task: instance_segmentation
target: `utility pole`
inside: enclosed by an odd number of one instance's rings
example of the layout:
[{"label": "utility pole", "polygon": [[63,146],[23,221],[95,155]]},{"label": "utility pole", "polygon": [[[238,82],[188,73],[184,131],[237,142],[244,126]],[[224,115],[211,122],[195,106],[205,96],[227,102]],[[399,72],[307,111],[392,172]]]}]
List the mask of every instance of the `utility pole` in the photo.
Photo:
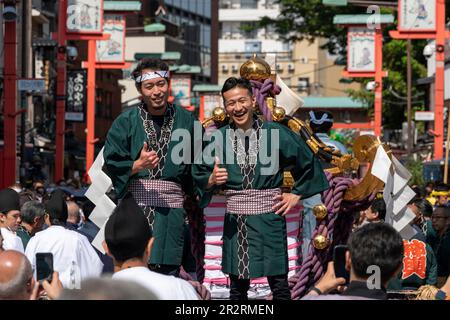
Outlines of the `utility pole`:
[{"label": "utility pole", "polygon": [[[31,48],[31,9],[31,0],[23,0],[22,5],[21,41],[22,69],[22,78],[32,78],[31,73],[32,73]],[[20,156],[20,164],[19,177],[24,179],[25,171],[25,143],[26,121],[26,117],[29,121],[33,121],[32,117],[33,113],[30,114],[31,104],[31,97],[28,97],[25,91],[21,91],[21,107],[27,110],[27,113],[23,112],[21,114],[21,124],[20,139],[21,143]]]},{"label": "utility pole", "polygon": [[412,93],[412,78],[411,55],[411,39],[407,39],[407,151],[408,155],[411,155],[413,150],[413,146],[412,113],[412,103],[411,99]]}]

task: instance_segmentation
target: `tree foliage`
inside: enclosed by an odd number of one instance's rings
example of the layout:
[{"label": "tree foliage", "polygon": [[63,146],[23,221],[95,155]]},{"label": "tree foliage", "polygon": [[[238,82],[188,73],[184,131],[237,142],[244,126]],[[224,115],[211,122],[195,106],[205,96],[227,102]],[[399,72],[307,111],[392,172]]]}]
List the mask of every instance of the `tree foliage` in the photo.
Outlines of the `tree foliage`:
[{"label": "tree foliage", "polygon": [[[292,42],[306,40],[311,42],[318,38],[324,38],[328,40],[322,47],[333,54],[337,54],[346,59],[347,29],[333,24],[333,17],[338,14],[367,14],[367,7],[349,5],[344,7],[323,5],[321,0],[277,0],[280,5],[280,14],[275,20],[265,16],[260,22],[259,26],[273,26],[281,39]],[[406,118],[407,70],[406,40],[395,40],[390,37],[388,31],[396,29],[397,21],[384,29],[383,56],[383,68],[388,71],[388,77],[384,79],[383,92],[383,122],[385,128],[398,129]],[[411,58],[413,87],[412,92],[413,109],[424,110],[424,88],[416,85],[418,79],[426,76],[426,60],[422,53],[427,41],[423,40],[412,40]],[[367,102],[373,106],[374,94],[365,90],[366,83],[374,79],[355,78],[352,80],[362,84],[360,90],[348,90],[348,94],[353,97]],[[381,14],[392,14],[397,17],[397,8],[381,8]],[[450,13],[450,0],[446,0],[446,10]]]}]

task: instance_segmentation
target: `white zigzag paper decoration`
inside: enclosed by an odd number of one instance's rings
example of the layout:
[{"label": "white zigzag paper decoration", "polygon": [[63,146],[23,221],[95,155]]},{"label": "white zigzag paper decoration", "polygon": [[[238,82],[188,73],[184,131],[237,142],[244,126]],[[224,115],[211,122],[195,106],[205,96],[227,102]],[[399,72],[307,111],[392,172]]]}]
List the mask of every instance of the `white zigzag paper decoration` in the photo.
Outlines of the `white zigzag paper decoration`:
[{"label": "white zigzag paper decoration", "polygon": [[106,222],[116,206],[112,200],[105,194],[110,191],[112,187],[112,182],[109,177],[102,169],[104,163],[103,152],[104,148],[103,147],[88,172],[92,183],[85,195],[85,196],[96,205],[89,219],[98,226],[100,230],[94,239],[92,245],[105,255],[105,252],[102,245],[104,238],[104,230]]},{"label": "white zigzag paper decoration", "polygon": [[385,222],[391,224],[402,236],[404,238],[409,240],[417,232],[410,226],[410,222],[416,217],[407,206],[408,202],[414,197],[415,193],[407,184],[411,177],[411,175],[407,169],[392,155],[391,160],[381,144],[378,148],[377,153],[372,168],[371,173],[385,183],[383,194],[383,197],[386,204],[386,213]]}]

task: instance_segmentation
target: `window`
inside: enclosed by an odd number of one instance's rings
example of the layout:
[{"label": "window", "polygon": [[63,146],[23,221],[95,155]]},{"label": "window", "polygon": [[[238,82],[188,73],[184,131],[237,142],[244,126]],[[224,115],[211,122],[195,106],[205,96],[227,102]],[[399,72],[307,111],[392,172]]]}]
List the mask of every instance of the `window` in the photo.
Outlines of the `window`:
[{"label": "window", "polygon": [[258,1],[256,0],[241,0],[241,8],[244,9],[256,9],[257,7]]},{"label": "window", "polygon": [[297,90],[300,92],[308,91],[310,85],[309,82],[309,78],[298,78],[298,81]]},{"label": "window", "polygon": [[250,53],[261,53],[262,47],[261,41],[246,41],[245,44],[245,52]]}]

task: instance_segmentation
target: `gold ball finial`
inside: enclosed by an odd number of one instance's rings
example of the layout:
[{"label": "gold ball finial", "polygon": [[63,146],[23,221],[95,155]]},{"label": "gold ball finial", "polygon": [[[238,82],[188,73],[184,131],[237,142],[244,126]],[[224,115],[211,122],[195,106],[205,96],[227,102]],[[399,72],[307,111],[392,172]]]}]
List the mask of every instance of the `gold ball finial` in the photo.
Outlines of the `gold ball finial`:
[{"label": "gold ball finial", "polygon": [[279,107],[275,107],[273,108],[272,117],[275,122],[279,122],[283,120],[285,117],[286,113],[284,109],[285,108]]},{"label": "gold ball finial", "polygon": [[254,54],[252,58],[247,61],[241,66],[240,71],[240,77],[250,80],[255,80],[259,81],[267,79],[271,76],[271,69],[269,64],[264,60],[258,57]]},{"label": "gold ball finial", "polygon": [[318,204],[313,207],[313,213],[318,221],[322,220],[327,216],[328,212],[326,206],[322,204]]},{"label": "gold ball finial", "polygon": [[226,114],[224,109],[220,107],[216,107],[213,111],[212,114],[213,120],[216,122],[221,122],[225,121],[226,117]]},{"label": "gold ball finial", "polygon": [[327,238],[322,235],[317,235],[313,240],[313,245],[316,249],[321,250],[322,250],[328,247],[328,242],[329,242]]}]

